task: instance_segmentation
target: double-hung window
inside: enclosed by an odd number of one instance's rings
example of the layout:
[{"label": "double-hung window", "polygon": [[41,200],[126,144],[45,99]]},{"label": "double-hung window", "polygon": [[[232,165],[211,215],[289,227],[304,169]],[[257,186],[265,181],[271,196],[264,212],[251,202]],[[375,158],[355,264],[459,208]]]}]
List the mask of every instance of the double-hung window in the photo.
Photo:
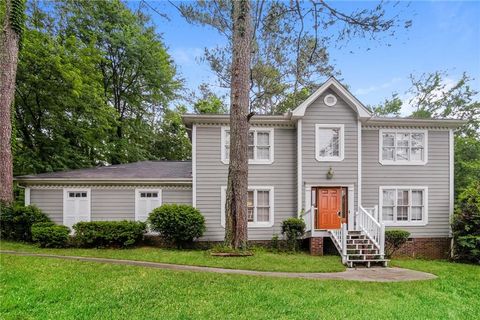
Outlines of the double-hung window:
[{"label": "double-hung window", "polygon": [[[250,164],[269,164],[273,163],[274,154],[273,149],[273,135],[274,131],[273,128],[251,128],[248,134],[248,155]],[[222,150],[221,159],[224,164],[228,163],[230,154],[230,132],[229,128],[222,128]]]},{"label": "double-hung window", "polygon": [[[274,198],[274,187],[248,187],[247,212],[248,227],[269,227],[273,226],[274,212],[273,200]],[[225,228],[225,214],[226,192],[226,187],[222,187],[221,192],[221,215],[222,213],[221,224]]]},{"label": "double-hung window", "polygon": [[380,187],[380,207],[382,218],[386,225],[392,225],[390,226],[401,225],[407,226],[412,225],[425,225],[428,220],[428,207],[427,203],[428,197],[428,189],[425,187]]},{"label": "double-hung window", "polygon": [[428,156],[427,142],[428,138],[426,130],[391,130],[386,129],[380,130],[379,137],[380,141],[379,160],[382,165],[423,165],[427,163],[427,154]]},{"label": "double-hung window", "polygon": [[342,161],[344,158],[344,124],[316,124],[315,131],[316,146],[315,151],[316,160],[321,161]]}]

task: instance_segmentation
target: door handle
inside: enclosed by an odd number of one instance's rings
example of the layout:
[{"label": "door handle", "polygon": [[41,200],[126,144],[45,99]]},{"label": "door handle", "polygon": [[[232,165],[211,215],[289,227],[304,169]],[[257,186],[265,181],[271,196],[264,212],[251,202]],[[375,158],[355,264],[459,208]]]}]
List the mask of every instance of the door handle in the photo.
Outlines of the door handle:
[{"label": "door handle", "polygon": [[338,211],[337,214],[338,217],[342,217],[342,215],[341,211]]}]

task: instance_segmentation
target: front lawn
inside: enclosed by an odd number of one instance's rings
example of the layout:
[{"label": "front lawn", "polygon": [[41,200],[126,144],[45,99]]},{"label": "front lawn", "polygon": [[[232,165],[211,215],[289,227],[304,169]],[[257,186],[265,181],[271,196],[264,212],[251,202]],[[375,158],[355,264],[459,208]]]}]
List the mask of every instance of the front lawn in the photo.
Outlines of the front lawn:
[{"label": "front lawn", "polygon": [[341,263],[340,256],[328,256],[318,257],[312,256],[307,253],[287,254],[289,253],[273,253],[261,248],[255,248],[255,256],[243,257],[217,257],[211,256],[209,251],[195,250],[184,250],[164,249],[152,247],[143,247],[127,249],[42,249],[30,244],[6,241],[0,241],[0,249],[7,250],[77,256],[109,258],[158,262],[175,264],[204,266],[263,271],[306,272],[338,272],[346,269]]},{"label": "front lawn", "polygon": [[395,265],[436,273],[440,277],[434,280],[396,283],[375,283],[344,281],[271,278],[267,277],[172,271],[141,267],[65,260],[37,257],[27,257],[2,254],[0,258],[0,312],[2,319],[193,319],[375,319],[480,319],[480,266],[416,260],[408,261],[395,261]]}]

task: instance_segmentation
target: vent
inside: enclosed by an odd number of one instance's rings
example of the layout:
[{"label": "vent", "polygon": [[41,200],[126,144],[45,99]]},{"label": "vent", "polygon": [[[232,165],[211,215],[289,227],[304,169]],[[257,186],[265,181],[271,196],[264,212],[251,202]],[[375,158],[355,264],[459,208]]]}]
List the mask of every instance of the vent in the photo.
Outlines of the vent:
[{"label": "vent", "polygon": [[331,94],[327,94],[324,99],[324,103],[328,106],[331,107],[335,106],[337,102],[337,98],[333,95]]}]

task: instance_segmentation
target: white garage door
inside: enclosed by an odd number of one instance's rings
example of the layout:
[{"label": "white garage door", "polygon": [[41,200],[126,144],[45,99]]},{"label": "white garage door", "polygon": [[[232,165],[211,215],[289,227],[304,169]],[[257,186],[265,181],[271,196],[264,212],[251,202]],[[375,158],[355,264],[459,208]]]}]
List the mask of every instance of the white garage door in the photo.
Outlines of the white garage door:
[{"label": "white garage door", "polygon": [[91,203],[90,198],[91,194],[90,189],[64,189],[63,200],[63,224],[70,228],[78,222],[85,221],[90,221],[91,217]]},{"label": "white garage door", "polygon": [[136,189],[135,217],[135,221],[142,221],[142,222],[146,221],[149,215],[152,210],[162,205],[161,196],[161,190],[157,189],[158,190],[146,189]]}]

